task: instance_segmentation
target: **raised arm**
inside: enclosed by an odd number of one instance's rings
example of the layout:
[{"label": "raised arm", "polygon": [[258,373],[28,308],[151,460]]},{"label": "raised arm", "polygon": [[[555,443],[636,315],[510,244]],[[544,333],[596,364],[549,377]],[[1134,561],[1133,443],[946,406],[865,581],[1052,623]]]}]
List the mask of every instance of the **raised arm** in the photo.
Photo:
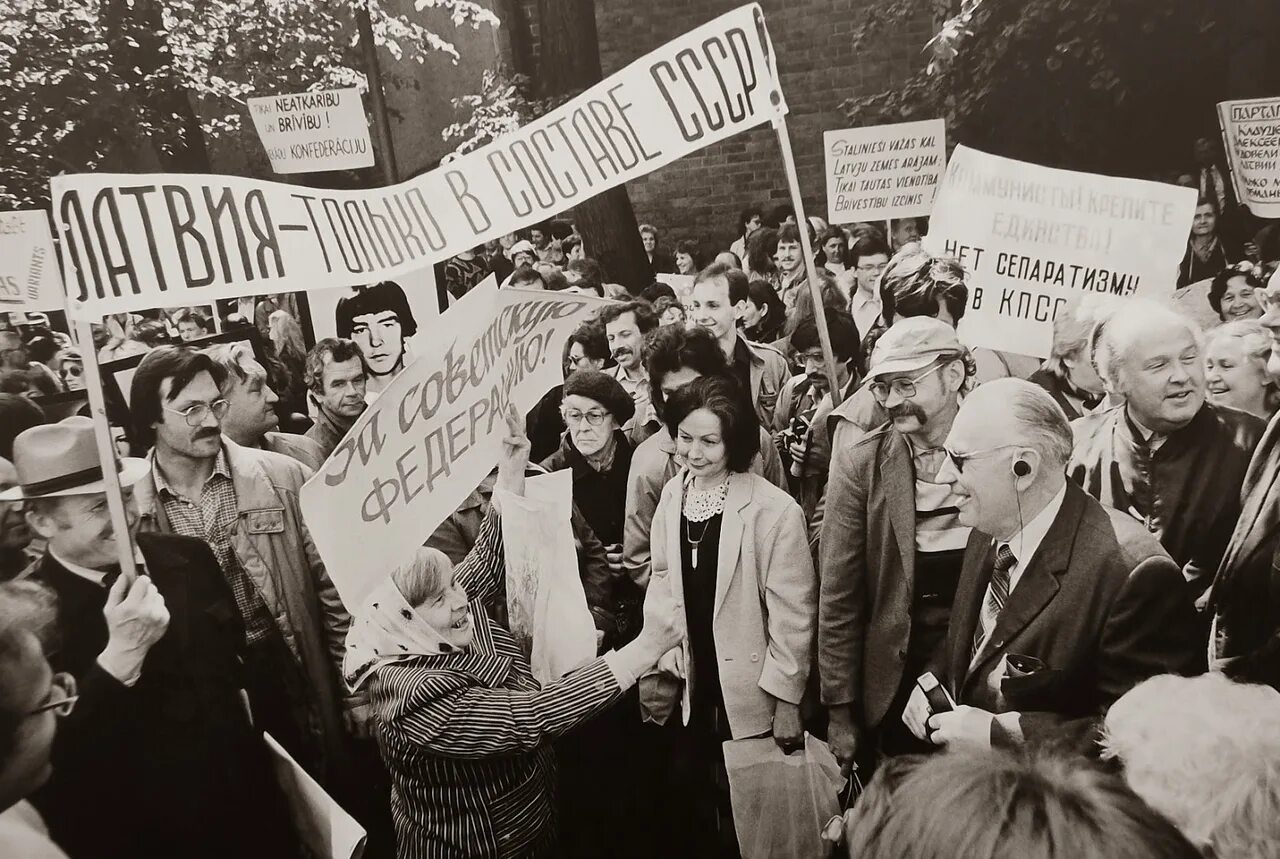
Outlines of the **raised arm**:
[{"label": "raised arm", "polygon": [[502,580],[505,573],[505,556],[500,519],[501,497],[504,493],[523,497],[525,490],[525,474],[529,459],[530,444],[525,433],[523,417],[510,405],[504,417],[506,433],[502,441],[496,481],[490,509],[486,515],[474,545],[463,560],[455,569],[455,579],[465,589],[470,599],[489,604],[502,592]]}]

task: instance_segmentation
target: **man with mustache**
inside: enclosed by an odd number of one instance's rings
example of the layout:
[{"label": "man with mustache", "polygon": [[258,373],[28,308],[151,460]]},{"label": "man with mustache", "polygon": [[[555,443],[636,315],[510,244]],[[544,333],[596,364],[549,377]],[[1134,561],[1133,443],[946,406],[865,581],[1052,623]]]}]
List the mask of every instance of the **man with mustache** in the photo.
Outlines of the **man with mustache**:
[{"label": "man with mustache", "polygon": [[834,450],[821,543],[818,654],[823,702],[829,707],[831,748],[842,765],[848,768],[856,759],[871,763],[876,757],[924,750],[928,747],[910,735],[900,718],[915,682],[946,633],[970,529],[961,525],[953,492],[936,477],[946,458],[942,445],[958,412],[960,395],[973,384],[975,365],[950,324],[927,316],[906,318],[884,332],[871,358],[866,385],[889,419],[859,443]]},{"label": "man with mustache", "polygon": [[657,327],[658,321],[650,305],[643,301],[631,301],[607,306],[599,313],[599,321],[604,325],[608,347],[616,365],[609,373],[615,377],[635,403],[635,413],[621,428],[635,445],[639,445],[659,428],[660,424],[651,400],[649,378],[643,363],[644,336]]},{"label": "man with mustache", "polygon": [[304,380],[316,412],[314,423],[305,436],[319,445],[323,459],[329,456],[366,408],[366,393],[367,375],[358,346],[353,341],[334,338],[324,338],[309,351],[304,364]]},{"label": "man with mustache", "polygon": [[368,715],[366,701],[343,693],[341,668],[350,620],[302,519],[298,492],[313,472],[301,463],[277,453],[241,446],[222,435],[222,423],[230,406],[221,391],[226,381],[223,369],[207,355],[188,347],[163,346],[145,355],[132,380],[130,401],[134,438],[141,450],[153,445],[150,474],[136,488],[141,530],[197,537],[209,544],[230,587],[245,629],[244,673],[246,690],[256,726],[272,734],[304,768],[329,786],[347,757],[346,730],[361,737]]},{"label": "man with mustache", "polygon": [[1206,402],[1206,384],[1201,334],[1197,325],[1166,306],[1144,299],[1124,301],[1094,334],[1094,359],[1107,391],[1125,402],[1109,410],[1081,417],[1073,422],[1074,449],[1066,473],[1102,504],[1130,514],[1161,542],[1199,595],[1205,590],[1221,561],[1240,511],[1241,489],[1252,453],[1264,429],[1263,421],[1252,415]]}]

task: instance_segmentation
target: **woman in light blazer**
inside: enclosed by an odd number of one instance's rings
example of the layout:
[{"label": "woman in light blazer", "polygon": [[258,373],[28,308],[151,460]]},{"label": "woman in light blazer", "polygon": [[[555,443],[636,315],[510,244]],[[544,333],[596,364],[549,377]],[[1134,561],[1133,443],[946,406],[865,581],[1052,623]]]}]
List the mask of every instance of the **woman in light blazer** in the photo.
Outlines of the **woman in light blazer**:
[{"label": "woman in light blazer", "polygon": [[641,706],[646,720],[662,724],[673,749],[667,760],[663,802],[667,823],[684,836],[691,856],[736,855],[737,848],[721,744],[726,740],[771,735],[786,752],[803,747],[799,707],[811,665],[817,610],[817,577],[809,554],[803,511],[789,495],[748,470],[761,442],[753,408],[734,380],[727,376],[705,376],[684,386],[668,399],[663,415],[686,467],[665,486],[652,526],[652,569],[648,599],[671,597],[683,607],[687,638],[680,648],[667,652],[655,673],[641,680]]}]

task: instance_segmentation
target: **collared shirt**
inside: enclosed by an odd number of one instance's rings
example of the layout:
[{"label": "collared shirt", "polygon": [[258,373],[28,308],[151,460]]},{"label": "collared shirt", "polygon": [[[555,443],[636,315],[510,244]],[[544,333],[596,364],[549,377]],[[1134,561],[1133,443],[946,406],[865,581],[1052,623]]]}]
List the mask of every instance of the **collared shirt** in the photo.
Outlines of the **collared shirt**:
[{"label": "collared shirt", "polygon": [[[1065,498],[1066,488],[1066,484],[1031,521],[1024,524],[1021,530],[1010,537],[1009,541],[997,541],[996,548],[1002,545],[1007,546],[1014,556],[1015,562],[1009,570],[1009,584],[1008,593],[1010,598],[1022,575],[1057,516]],[[981,653],[997,624],[992,622],[975,651],[975,659]],[[991,599],[991,582],[985,587],[982,605],[986,606]]]},{"label": "collared shirt", "polygon": [[633,379],[620,364],[613,368],[612,374],[632,399],[635,405],[635,415],[620,428],[625,432],[638,425],[644,426],[659,421],[651,401],[651,391],[647,373],[642,366],[637,366],[637,374]]},{"label": "collared shirt", "polygon": [[1146,427],[1126,408],[1125,414],[1132,426],[1137,432],[1137,434],[1146,444],[1150,452],[1154,453],[1164,444],[1168,437],[1166,434],[1161,434]]},{"label": "collared shirt", "polygon": [[1016,559],[1009,572],[1010,580],[1009,589],[1010,595],[1016,587],[1021,577],[1056,518],[1065,498],[1066,483],[1032,520],[1024,524],[1020,532],[1013,535],[1006,541],[997,542],[997,547],[1002,544],[1007,546]]},{"label": "collared shirt", "polygon": [[882,304],[878,295],[868,294],[862,290],[855,288],[850,296],[850,311],[855,323],[859,337],[864,339],[880,319],[882,312]]},{"label": "collared shirt", "polygon": [[174,533],[203,540],[210,546],[231,589],[245,626],[246,644],[253,645],[264,640],[274,631],[274,622],[261,595],[242,567],[231,543],[231,532],[238,517],[238,506],[225,449],[221,447],[215,461],[214,468],[201,490],[200,497],[194,501],[183,496],[169,485],[152,452],[152,471],[158,497]]},{"label": "collared shirt", "polygon": [[909,436],[905,438],[911,453],[914,477],[916,524],[915,537],[917,553],[963,553],[972,529],[960,523],[957,496],[950,484],[937,482],[936,477],[947,457],[943,448],[918,450]]},{"label": "collared shirt", "polygon": [[106,575],[104,571],[91,569],[67,560],[50,546],[48,550],[56,562],[69,572],[96,585],[103,586]]}]

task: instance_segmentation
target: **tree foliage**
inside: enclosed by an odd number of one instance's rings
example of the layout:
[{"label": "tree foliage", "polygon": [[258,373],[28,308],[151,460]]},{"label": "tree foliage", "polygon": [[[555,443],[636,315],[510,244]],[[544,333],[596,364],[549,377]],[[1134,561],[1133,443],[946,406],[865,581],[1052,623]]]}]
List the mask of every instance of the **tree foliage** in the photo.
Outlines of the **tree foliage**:
[{"label": "tree foliage", "polygon": [[[902,86],[848,100],[843,107],[852,125],[864,125],[945,116],[950,140],[1011,157],[1059,167],[1112,174],[1161,178],[1189,162],[1191,138],[1216,129],[1212,105],[1225,96],[1227,49],[1224,3],[1206,0],[962,0],[958,14],[946,20],[925,49],[931,61]],[[890,0],[871,8],[854,38],[859,45],[870,45],[883,34],[921,16],[937,16],[936,0]]]},{"label": "tree foliage", "polygon": [[[250,95],[365,84],[352,26],[353,4],[367,2],[377,43],[393,57],[423,63],[433,51],[459,59],[453,44],[414,15],[397,13],[372,0],[7,0],[0,8],[0,121],[10,129],[9,145],[0,150],[0,208],[46,205],[49,178],[57,173],[106,169],[208,169],[203,142],[237,135],[246,114],[244,100]],[[493,13],[472,0],[416,0],[417,12],[430,8],[446,11],[455,26],[497,25]]]}]

